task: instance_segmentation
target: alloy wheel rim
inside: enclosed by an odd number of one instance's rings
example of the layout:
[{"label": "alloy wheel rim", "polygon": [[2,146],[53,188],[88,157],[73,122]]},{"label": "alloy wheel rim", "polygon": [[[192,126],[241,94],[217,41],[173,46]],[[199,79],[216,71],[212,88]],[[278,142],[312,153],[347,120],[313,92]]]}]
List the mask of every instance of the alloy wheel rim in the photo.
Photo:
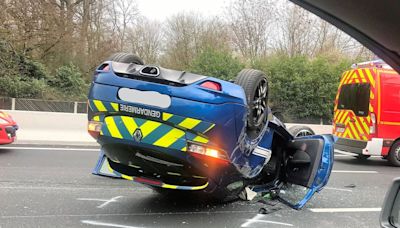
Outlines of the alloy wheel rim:
[{"label": "alloy wheel rim", "polygon": [[267,101],[268,89],[267,80],[264,78],[259,84],[256,89],[256,93],[254,97],[253,104],[253,120],[256,125],[261,125],[265,120],[265,113],[267,109]]},{"label": "alloy wheel rim", "polygon": [[296,137],[300,137],[312,135],[314,134],[310,131],[305,129],[301,130],[294,136]]},{"label": "alloy wheel rim", "polygon": [[400,146],[398,146],[395,151],[395,156],[398,161],[400,161]]}]

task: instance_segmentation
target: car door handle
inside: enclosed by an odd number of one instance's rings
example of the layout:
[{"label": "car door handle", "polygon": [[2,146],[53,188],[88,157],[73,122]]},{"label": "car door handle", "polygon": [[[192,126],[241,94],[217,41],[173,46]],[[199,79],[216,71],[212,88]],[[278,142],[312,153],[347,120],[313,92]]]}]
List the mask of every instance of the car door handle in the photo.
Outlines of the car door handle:
[{"label": "car door handle", "polygon": [[350,121],[351,122],[353,123],[357,121],[353,118],[351,118]]}]

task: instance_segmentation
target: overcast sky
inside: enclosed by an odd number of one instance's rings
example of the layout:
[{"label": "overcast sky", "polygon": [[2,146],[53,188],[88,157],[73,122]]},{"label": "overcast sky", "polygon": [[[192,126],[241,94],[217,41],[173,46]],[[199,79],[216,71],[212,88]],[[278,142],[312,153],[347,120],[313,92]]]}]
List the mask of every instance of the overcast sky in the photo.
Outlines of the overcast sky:
[{"label": "overcast sky", "polygon": [[162,21],[166,18],[178,12],[186,11],[191,13],[191,11],[200,13],[206,16],[212,16],[220,14],[223,12],[224,8],[231,0],[137,0],[138,7],[142,15],[148,18],[157,20]]}]

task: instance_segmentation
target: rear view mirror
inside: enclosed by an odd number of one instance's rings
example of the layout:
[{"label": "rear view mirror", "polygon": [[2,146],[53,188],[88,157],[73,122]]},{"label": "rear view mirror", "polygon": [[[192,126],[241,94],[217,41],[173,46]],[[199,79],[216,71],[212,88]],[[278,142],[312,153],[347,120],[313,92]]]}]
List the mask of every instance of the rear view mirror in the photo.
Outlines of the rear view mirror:
[{"label": "rear view mirror", "polygon": [[392,228],[394,227],[395,228],[400,227],[400,178],[396,178],[398,179],[395,179],[391,187],[387,193],[385,199],[382,209],[380,221],[382,227]]}]

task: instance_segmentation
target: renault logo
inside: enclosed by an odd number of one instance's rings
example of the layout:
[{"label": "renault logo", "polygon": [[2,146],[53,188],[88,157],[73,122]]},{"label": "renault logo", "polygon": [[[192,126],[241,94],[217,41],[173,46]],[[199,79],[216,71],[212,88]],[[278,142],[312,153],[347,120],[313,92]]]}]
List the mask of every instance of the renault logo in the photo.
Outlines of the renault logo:
[{"label": "renault logo", "polygon": [[134,131],[133,136],[133,137],[136,142],[140,142],[143,136],[140,128],[138,128]]}]

